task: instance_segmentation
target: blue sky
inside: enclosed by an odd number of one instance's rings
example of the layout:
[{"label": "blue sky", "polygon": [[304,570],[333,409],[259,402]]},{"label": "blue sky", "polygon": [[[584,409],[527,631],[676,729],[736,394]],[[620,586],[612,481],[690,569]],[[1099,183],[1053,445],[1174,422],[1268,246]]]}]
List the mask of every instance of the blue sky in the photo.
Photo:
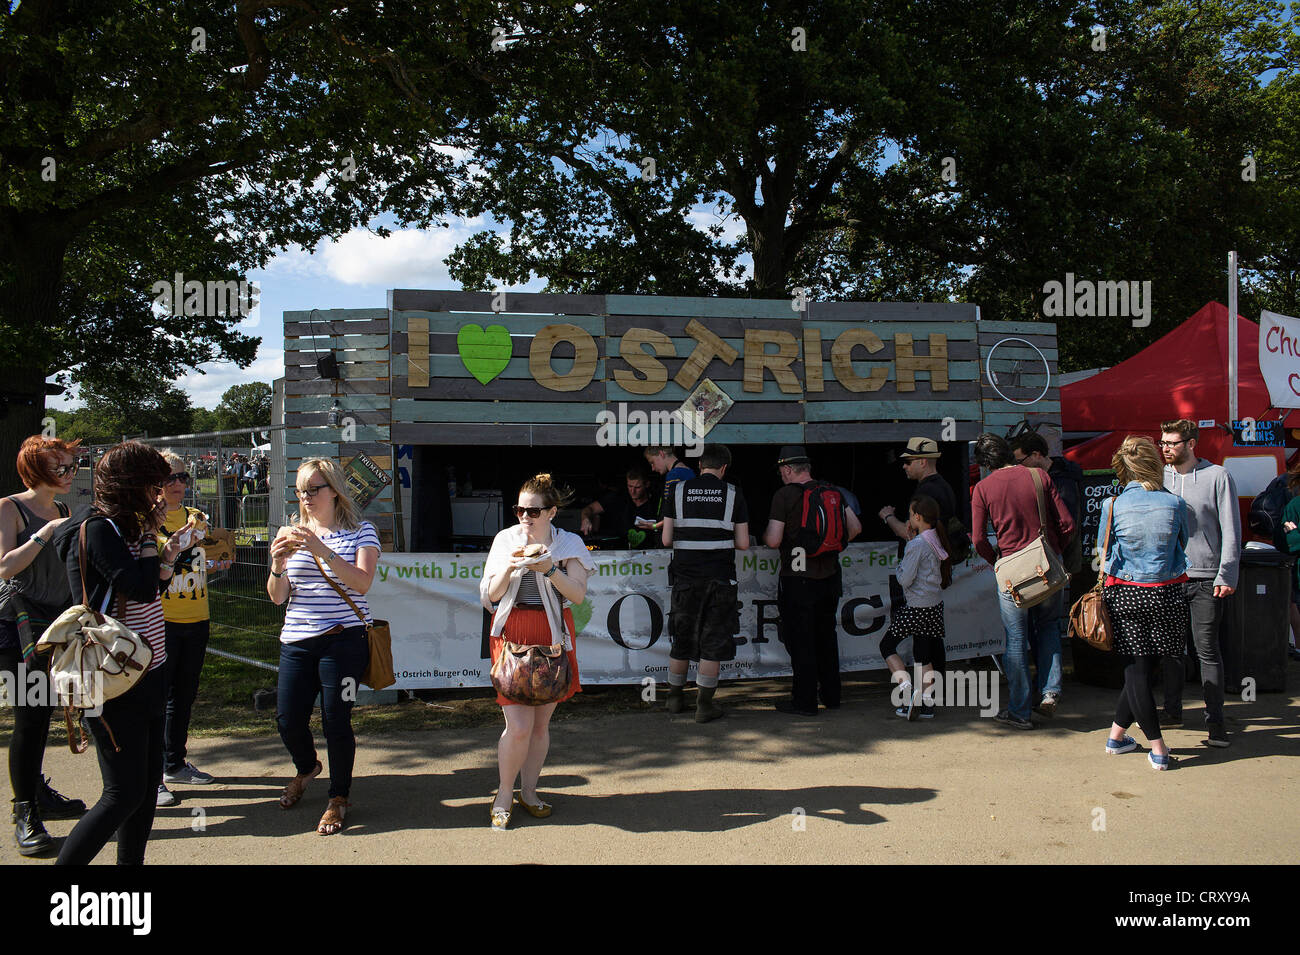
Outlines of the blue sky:
[{"label": "blue sky", "polygon": [[[254,381],[270,382],[283,375],[283,312],[288,311],[336,308],[385,308],[387,291],[392,288],[456,289],[444,263],[455,247],[475,233],[490,228],[505,235],[509,228],[481,218],[449,220],[449,227],[430,230],[396,229],[385,239],[365,229],[354,230],[334,241],[322,241],[311,255],[298,246],[276,256],[265,269],[249,273],[248,279],[260,289],[259,305],[240,327],[243,332],[262,338],[255,361],[244,370],[230,362],[209,363],[175,381],[197,407],[214,408],[228,387]],[[80,406],[74,392],[74,398],[50,397],[47,406],[67,410]],[[701,230],[718,219],[714,213],[702,209],[691,216]],[[541,291],[545,281],[536,278],[527,284],[510,289],[516,291]],[[728,237],[734,237],[742,227],[734,215],[725,222]],[[752,268],[748,255],[742,260]]]}]

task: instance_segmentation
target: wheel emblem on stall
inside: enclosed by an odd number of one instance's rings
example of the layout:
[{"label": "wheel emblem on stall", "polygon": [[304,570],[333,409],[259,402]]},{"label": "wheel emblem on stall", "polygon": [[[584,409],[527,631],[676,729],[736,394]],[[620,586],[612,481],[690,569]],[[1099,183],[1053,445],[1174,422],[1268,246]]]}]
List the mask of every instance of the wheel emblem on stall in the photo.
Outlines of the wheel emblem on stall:
[{"label": "wheel emblem on stall", "polygon": [[[1050,364],[1039,348],[1024,338],[1009,337],[1000,340],[991,347],[985,359],[985,372],[987,382],[1002,399],[1015,405],[1031,405],[1036,403],[1048,393],[1051,377]],[[1027,354],[1027,350],[1032,350],[1034,357]]]}]

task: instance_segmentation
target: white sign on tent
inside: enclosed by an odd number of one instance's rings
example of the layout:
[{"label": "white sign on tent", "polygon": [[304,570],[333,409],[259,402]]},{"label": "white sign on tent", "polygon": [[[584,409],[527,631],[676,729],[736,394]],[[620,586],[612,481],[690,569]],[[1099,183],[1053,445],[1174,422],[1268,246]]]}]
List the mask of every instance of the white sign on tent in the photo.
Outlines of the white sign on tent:
[{"label": "white sign on tent", "polygon": [[1262,310],[1259,335],[1259,368],[1269,390],[1271,404],[1277,408],[1300,408],[1300,319]]}]

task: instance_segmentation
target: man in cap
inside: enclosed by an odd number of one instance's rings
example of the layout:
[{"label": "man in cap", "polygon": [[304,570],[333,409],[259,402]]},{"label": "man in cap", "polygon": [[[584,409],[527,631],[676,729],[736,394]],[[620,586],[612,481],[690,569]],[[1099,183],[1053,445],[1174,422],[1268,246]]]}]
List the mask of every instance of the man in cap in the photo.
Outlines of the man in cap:
[{"label": "man in cap", "polygon": [[[951,486],[937,471],[937,463],[941,456],[937,443],[934,439],[923,437],[911,437],[906,448],[899,456],[906,476],[917,483],[916,494],[930,497],[939,505],[941,522],[946,526],[957,511],[955,494]],[[905,519],[900,519],[894,506],[885,506],[879,512],[879,516],[902,541],[910,540],[913,535]]]},{"label": "man in cap", "polygon": [[[909,439],[906,448],[899,456],[906,477],[918,483],[914,495],[928,496],[938,504],[941,521],[950,538],[950,549],[956,544],[968,551],[968,538],[963,534],[963,540],[953,542],[954,528],[951,522],[956,513],[956,496],[950,484],[937,471],[937,463],[941,456],[937,442],[931,438],[917,436]],[[902,511],[904,516],[901,520],[895,507],[886,505],[879,512],[879,516],[899,538],[898,556],[901,561],[905,544],[914,534],[906,519],[909,509],[905,504]],[[941,678],[946,669],[946,652],[942,641],[937,641],[932,665],[935,674]],[[891,609],[906,604],[902,588],[892,575],[890,581]]]},{"label": "man in cap", "polygon": [[839,708],[841,693],[836,615],[842,591],[840,557],[834,552],[812,557],[795,546],[801,525],[805,493],[830,492],[842,510],[846,543],[862,531],[860,522],[832,486],[813,480],[810,461],[803,446],[784,446],[779,455],[778,470],[784,486],[774,495],[763,540],[766,546],[780,549],[781,563],[778,592],[778,634],[790,657],[793,672],[792,699],[776,703],[779,712],[815,717],[819,700],[829,709]]}]

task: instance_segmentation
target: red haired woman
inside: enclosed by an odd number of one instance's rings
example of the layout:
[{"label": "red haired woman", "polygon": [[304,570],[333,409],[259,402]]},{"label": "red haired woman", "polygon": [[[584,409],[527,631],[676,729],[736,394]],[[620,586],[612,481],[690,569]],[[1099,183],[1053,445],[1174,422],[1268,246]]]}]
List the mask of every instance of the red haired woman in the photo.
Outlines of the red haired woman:
[{"label": "red haired woman", "polygon": [[68,800],[51,789],[41,770],[52,710],[48,686],[29,695],[27,674],[48,661],[36,657],[34,645],[48,625],[73,603],[65,571],[51,544],[53,532],[68,518],[68,506],[55,498],[69,493],[77,469],[77,443],[36,435],[24,440],[17,458],[17,471],[27,490],[0,500],[0,679],[7,685],[11,705],[15,707],[13,736],[9,750],[9,772],[13,793],[15,838],[20,855],[36,855],[51,849],[53,842],[42,820],[78,818],[87,809],[81,800]]}]

